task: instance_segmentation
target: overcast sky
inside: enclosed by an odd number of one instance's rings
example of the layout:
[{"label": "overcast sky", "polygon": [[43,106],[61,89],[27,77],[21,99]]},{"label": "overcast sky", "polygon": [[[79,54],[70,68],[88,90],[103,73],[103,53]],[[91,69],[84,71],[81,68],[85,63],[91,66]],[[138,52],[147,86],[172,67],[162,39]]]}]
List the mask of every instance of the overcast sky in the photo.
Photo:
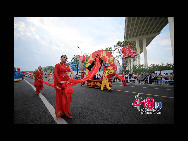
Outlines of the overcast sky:
[{"label": "overcast sky", "polygon": [[[124,37],[125,17],[44,17],[14,17],[14,67],[20,67],[21,71],[30,70],[35,70],[39,66],[53,66],[60,62],[60,56],[65,53],[68,57],[68,61],[70,62],[73,55],[77,55],[80,54],[80,50],[76,47],[78,46],[82,49],[82,54],[86,52],[89,56],[93,52],[108,47],[112,47],[119,41],[123,41]],[[147,48],[148,60],[149,65],[153,63],[156,64],[167,63],[172,63],[172,52],[170,36],[169,27],[168,23],[161,32],[150,44]],[[144,62],[143,52],[141,55],[141,64],[145,63]]]}]

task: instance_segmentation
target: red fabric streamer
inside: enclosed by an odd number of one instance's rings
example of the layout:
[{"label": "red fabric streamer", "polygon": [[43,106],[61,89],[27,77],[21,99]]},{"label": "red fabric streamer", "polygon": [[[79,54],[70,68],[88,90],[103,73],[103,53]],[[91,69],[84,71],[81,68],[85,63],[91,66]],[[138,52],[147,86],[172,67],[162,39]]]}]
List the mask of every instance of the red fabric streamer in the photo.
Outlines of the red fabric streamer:
[{"label": "red fabric streamer", "polygon": [[[100,62],[98,58],[96,58],[96,63],[93,68],[92,71],[90,71],[88,75],[82,79],[80,80],[73,79],[69,79],[68,81],[72,87],[73,86],[79,84],[79,83],[87,81],[87,80],[92,78],[98,71],[101,65],[100,66]],[[55,87],[54,86],[54,84],[49,83],[43,80],[42,81],[42,82],[49,86]]]},{"label": "red fabric streamer", "polygon": [[123,85],[125,86],[126,84],[127,86],[125,78],[120,76],[117,74],[115,74],[117,78],[123,81]]},{"label": "red fabric streamer", "polygon": [[79,84],[79,83],[87,81],[87,80],[92,78],[98,71],[101,65],[100,66],[100,62],[98,58],[96,58],[96,65],[95,63],[93,70],[92,68],[92,72],[91,70],[88,75],[82,79],[81,80],[69,79],[68,82],[70,82],[72,86]]},{"label": "red fabric streamer", "polygon": [[[98,58],[96,58],[96,63],[93,68],[88,74],[87,76],[80,80],[73,79],[69,79],[68,81],[70,86],[73,86],[86,81],[89,79],[91,79],[98,71],[101,65],[100,66],[100,62]],[[127,85],[126,82],[125,78],[120,76],[117,74],[115,74],[118,79],[122,80],[124,85]],[[49,83],[43,80],[42,81],[42,82],[49,86],[55,87],[54,86],[54,84]]]},{"label": "red fabric streamer", "polygon": [[55,87],[54,86],[54,84],[49,83],[43,80],[42,81],[42,82],[49,86]]}]

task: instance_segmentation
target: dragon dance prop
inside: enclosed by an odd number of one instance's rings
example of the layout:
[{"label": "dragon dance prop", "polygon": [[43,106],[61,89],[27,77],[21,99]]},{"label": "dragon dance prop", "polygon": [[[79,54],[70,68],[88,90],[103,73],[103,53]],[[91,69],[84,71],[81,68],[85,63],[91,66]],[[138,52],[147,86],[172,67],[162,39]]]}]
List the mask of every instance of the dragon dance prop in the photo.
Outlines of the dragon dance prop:
[{"label": "dragon dance prop", "polygon": [[104,63],[105,61],[105,63],[108,67],[107,72],[108,70],[109,74],[107,77],[108,79],[115,75],[115,73],[117,69],[117,67],[115,59],[109,52],[102,50],[98,50],[91,54],[86,63],[85,68],[86,76],[90,71],[90,65],[91,67],[93,62],[94,64],[95,58],[99,58],[101,66],[102,66],[102,64],[104,65],[103,61]]},{"label": "dragon dance prop", "polygon": [[[121,78],[121,80],[127,81],[123,78],[125,77],[122,77],[117,74],[116,75],[117,67],[116,61],[115,58],[108,52],[103,50],[99,50],[94,52],[93,52],[88,59],[86,63],[85,68],[86,75],[89,74],[89,73],[91,69],[93,64],[95,64],[95,58],[99,58],[101,66],[102,68],[102,64],[104,67],[105,65],[108,66],[107,71],[110,73],[107,76],[107,77],[109,81],[109,86],[112,87],[112,83],[110,79],[111,77],[115,76],[119,78]],[[100,80],[88,80],[87,83],[88,86],[91,87],[100,88],[100,87],[102,83],[102,81]],[[99,70],[101,69],[100,67]]]},{"label": "dragon dance prop", "polygon": [[[94,59],[96,60],[96,63],[93,69],[91,69],[93,70],[89,72],[87,76],[80,80],[73,79],[69,79],[68,81],[71,86],[73,86],[79,84],[79,83],[87,81],[87,80],[92,78],[98,71],[100,67],[101,66],[98,58]],[[41,80],[42,82],[49,86],[55,87],[54,86],[54,84],[49,83],[43,80]]]},{"label": "dragon dance prop", "polygon": [[[104,62],[108,67],[107,71],[110,73],[107,76],[108,80],[109,79],[114,76],[115,76],[119,79],[123,81],[126,81],[124,77],[122,77],[117,74],[116,73],[117,69],[117,65],[115,59],[109,52],[102,50],[98,50],[91,54],[87,61],[85,66],[85,70],[86,76],[82,79],[81,80],[71,79],[68,80],[69,84],[72,86],[76,85],[82,82],[84,82],[93,78],[93,77],[101,68],[103,64],[104,67]],[[46,85],[54,87],[54,84],[49,83],[43,80],[42,80]],[[83,59],[85,62],[85,56],[81,57],[80,58],[80,62],[83,62]]]}]

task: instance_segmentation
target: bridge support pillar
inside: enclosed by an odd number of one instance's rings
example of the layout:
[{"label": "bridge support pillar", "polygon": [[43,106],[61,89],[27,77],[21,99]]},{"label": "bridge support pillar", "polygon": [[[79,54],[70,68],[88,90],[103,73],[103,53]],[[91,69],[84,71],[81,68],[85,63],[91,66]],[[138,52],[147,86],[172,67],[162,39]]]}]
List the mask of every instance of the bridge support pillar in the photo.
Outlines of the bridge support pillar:
[{"label": "bridge support pillar", "polygon": [[139,39],[136,39],[136,46],[137,52],[136,50],[137,56],[137,65],[140,65],[140,52]]},{"label": "bridge support pillar", "polygon": [[170,32],[171,43],[172,49],[173,62],[174,64],[174,17],[168,17],[169,26]]},{"label": "bridge support pillar", "polygon": [[146,43],[146,38],[143,38],[143,45],[144,59],[144,67],[147,67],[148,66],[147,61],[147,56]]}]

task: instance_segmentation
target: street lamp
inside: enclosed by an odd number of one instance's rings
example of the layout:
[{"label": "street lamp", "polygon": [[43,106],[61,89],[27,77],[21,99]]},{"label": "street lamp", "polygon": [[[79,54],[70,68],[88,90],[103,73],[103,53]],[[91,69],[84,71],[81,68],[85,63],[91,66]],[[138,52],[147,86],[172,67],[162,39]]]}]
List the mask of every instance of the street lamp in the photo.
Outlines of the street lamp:
[{"label": "street lamp", "polygon": [[82,56],[82,52],[80,48],[81,47],[76,46],[80,49],[81,53],[81,57]]}]

